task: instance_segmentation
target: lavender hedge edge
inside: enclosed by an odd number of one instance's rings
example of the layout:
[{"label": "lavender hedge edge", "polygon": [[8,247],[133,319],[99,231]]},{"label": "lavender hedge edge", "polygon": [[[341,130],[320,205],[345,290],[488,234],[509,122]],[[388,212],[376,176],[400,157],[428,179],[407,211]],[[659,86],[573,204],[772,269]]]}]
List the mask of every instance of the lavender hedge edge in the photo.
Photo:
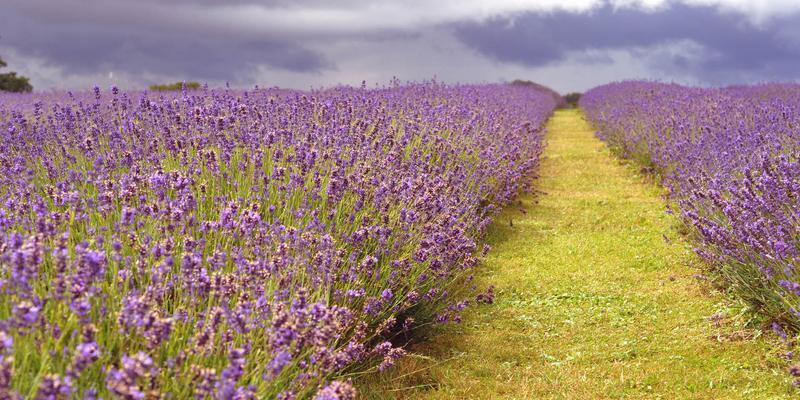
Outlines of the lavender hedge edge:
[{"label": "lavender hedge edge", "polygon": [[679,214],[697,240],[696,252],[707,261],[713,276],[721,286],[743,300],[781,335],[785,330],[800,331],[800,237],[800,86],[795,84],[771,84],[703,89],[670,84],[630,81],[601,86],[586,93],[580,101],[591,123],[599,130],[598,136],[620,155],[637,161],[647,168],[658,173],[667,189],[671,208]]},{"label": "lavender hedge edge", "polygon": [[447,86],[433,82],[373,89],[345,87],[311,92],[276,90],[203,90],[162,93],[104,91],[0,96],[0,394],[4,398],[208,398],[351,399],[356,393],[347,377],[356,371],[388,369],[405,352],[391,342],[394,334],[456,320],[471,297],[471,275],[484,249],[476,249],[495,211],[528,187],[542,151],[542,125],[556,105],[550,93],[512,85]]}]

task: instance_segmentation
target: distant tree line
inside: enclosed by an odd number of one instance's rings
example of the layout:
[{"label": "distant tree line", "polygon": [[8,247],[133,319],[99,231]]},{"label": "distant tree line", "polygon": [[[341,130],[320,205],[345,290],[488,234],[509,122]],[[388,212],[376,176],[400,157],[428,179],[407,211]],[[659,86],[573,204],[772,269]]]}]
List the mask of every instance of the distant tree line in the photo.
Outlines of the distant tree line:
[{"label": "distant tree line", "polygon": [[579,101],[581,97],[581,93],[573,92],[574,93],[569,93],[563,96],[564,100],[573,107],[577,107]]},{"label": "distant tree line", "polygon": [[[29,82],[29,78],[23,76],[19,76],[14,72],[8,72],[6,73],[0,73],[0,91],[17,92],[30,92],[34,89]],[[8,65],[0,58],[0,68],[4,68]]]},{"label": "distant tree line", "polygon": [[149,89],[153,91],[174,91],[183,90],[184,86],[188,90],[195,90],[201,88],[201,83],[194,81],[189,81],[187,82],[178,82],[166,84],[154,84],[149,86]]}]

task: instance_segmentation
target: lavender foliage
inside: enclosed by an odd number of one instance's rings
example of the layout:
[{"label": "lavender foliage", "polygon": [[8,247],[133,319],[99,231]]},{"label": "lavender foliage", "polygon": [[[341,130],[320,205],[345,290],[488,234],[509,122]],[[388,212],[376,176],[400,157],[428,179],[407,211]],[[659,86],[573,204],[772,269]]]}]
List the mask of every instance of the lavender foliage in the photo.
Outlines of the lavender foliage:
[{"label": "lavender foliage", "polygon": [[588,117],[599,130],[599,136],[622,155],[636,160],[659,174],[668,190],[671,203],[699,240],[698,253],[706,259],[722,286],[736,294],[769,321],[795,331],[800,330],[800,273],[797,269],[800,257],[800,86],[791,84],[773,84],[715,89],[703,89],[648,82],[624,82],[599,87],[588,92],[580,101]]},{"label": "lavender foliage", "polygon": [[375,89],[345,87],[312,92],[208,90],[184,91],[173,94],[111,91],[0,96],[0,394],[5,398],[269,398],[355,398],[354,389],[341,375],[362,368],[388,369],[404,352],[391,343],[391,332],[412,330],[438,320],[454,320],[465,304],[459,296],[479,258],[477,244],[495,210],[526,188],[537,167],[542,145],[542,125],[556,104],[551,94],[513,85],[450,86],[426,82]]}]

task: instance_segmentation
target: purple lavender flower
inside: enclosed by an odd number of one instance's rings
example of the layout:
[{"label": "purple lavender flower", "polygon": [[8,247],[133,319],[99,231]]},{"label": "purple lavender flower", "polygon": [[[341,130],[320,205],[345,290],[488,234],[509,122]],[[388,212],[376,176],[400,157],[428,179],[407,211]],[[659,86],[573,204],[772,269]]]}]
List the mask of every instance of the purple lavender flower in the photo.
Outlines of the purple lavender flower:
[{"label": "purple lavender flower", "polygon": [[314,398],[316,400],[355,400],[357,397],[357,391],[349,382],[334,381],[329,384],[318,391]]},{"label": "purple lavender flower", "polygon": [[273,379],[279,375],[287,365],[291,362],[292,358],[291,354],[286,351],[280,351],[268,364],[267,369],[268,379]]},{"label": "purple lavender flower", "polygon": [[73,390],[72,386],[69,380],[54,374],[44,376],[36,394],[36,400],[54,400],[67,399],[71,398]]},{"label": "purple lavender flower", "polygon": [[219,379],[216,384],[217,399],[234,399],[237,392],[237,388],[238,380],[242,377],[246,363],[246,350],[242,348],[232,349],[229,355],[229,365],[222,372]]},{"label": "purple lavender flower", "polygon": [[16,325],[22,328],[28,328],[35,324],[39,318],[40,307],[35,305],[29,301],[23,301],[14,305],[12,313],[15,317]]},{"label": "purple lavender flower", "polygon": [[145,398],[145,389],[142,381],[153,376],[157,370],[154,366],[152,359],[143,352],[139,352],[132,356],[123,355],[120,368],[111,368],[108,372],[106,378],[106,386],[109,391],[115,395],[127,400],[141,400]]},{"label": "purple lavender flower", "polygon": [[[16,397],[10,390],[13,350],[37,347],[61,360],[42,369],[24,362],[17,376],[50,376],[40,387],[22,387],[22,391],[56,397],[74,384],[73,397],[138,399],[158,396],[166,388],[194,398],[294,398],[318,391],[342,398],[353,398],[348,382],[318,388],[324,378],[378,363],[388,369],[404,352],[390,346],[379,352],[371,351],[374,338],[392,334],[399,317],[407,330],[416,318],[421,327],[442,312],[452,318],[461,306],[445,294],[477,265],[477,244],[496,211],[525,189],[543,148],[541,127],[557,103],[549,91],[511,85],[447,85],[432,82],[375,89],[342,87],[313,93],[281,90],[188,89],[173,93],[124,92],[119,90],[40,94],[24,97],[0,93],[0,186],[6,189],[0,195],[0,288],[7,297],[5,315],[10,316],[0,330],[2,397]],[[104,387],[86,387],[84,381],[99,372],[106,374]],[[785,249],[772,239],[765,244],[793,257],[792,242]],[[228,354],[228,365],[219,365],[221,354]]]}]

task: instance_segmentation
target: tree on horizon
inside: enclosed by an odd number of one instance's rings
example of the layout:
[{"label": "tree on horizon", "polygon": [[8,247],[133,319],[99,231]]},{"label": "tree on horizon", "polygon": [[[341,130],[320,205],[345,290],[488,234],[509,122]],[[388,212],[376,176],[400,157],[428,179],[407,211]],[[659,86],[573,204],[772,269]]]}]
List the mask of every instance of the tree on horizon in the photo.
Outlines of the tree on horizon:
[{"label": "tree on horizon", "polygon": [[[7,72],[5,73],[0,73],[0,91],[17,92],[30,92],[34,89],[29,82],[29,78],[23,76],[19,76],[14,72]],[[0,68],[6,67],[7,63],[0,57]]]}]

